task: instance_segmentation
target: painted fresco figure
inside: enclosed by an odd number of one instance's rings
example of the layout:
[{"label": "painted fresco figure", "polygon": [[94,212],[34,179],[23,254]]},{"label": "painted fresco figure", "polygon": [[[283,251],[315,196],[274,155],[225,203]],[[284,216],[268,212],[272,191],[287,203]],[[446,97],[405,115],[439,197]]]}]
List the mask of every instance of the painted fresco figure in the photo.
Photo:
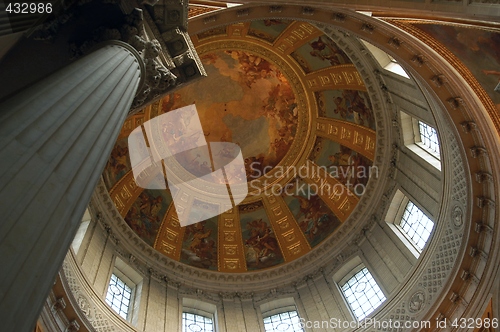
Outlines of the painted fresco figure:
[{"label": "painted fresco figure", "polygon": [[323,60],[329,61],[331,65],[339,65],[346,62],[346,60],[342,54],[339,50],[324,42],[320,36],[318,40],[311,43],[310,44],[313,50],[310,53],[312,56],[317,57]]},{"label": "painted fresco figure", "polygon": [[187,248],[182,249],[183,255],[187,256],[187,260],[194,264],[196,266],[207,268],[211,266],[216,266],[216,249],[215,242],[212,238],[212,230],[206,228],[206,220],[192,225],[187,226],[186,230],[185,239],[189,244]]},{"label": "painted fresco figure", "polygon": [[340,115],[342,119],[352,121],[360,125],[372,127],[373,123],[373,115],[371,110],[366,106],[365,101],[361,96],[358,91],[354,90],[342,90],[342,97],[334,97],[334,102],[336,106],[334,113]]},{"label": "painted fresco figure", "polygon": [[252,221],[247,224],[247,227],[250,231],[251,236],[244,242],[247,248],[246,257],[258,263],[264,263],[270,259],[276,257],[276,251],[279,250],[278,244],[276,239],[273,234],[268,224],[261,219],[257,219]]},{"label": "painted fresco figure", "polygon": [[113,176],[115,181],[124,176],[128,168],[127,164],[128,148],[127,146],[123,147],[118,144],[112,151],[110,160],[107,165],[111,167]]}]

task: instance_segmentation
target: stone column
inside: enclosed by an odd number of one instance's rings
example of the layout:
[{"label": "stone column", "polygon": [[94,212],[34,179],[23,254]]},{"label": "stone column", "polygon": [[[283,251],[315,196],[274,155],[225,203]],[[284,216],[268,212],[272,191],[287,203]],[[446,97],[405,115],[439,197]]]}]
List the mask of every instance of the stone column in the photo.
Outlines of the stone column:
[{"label": "stone column", "polygon": [[6,7],[5,3],[0,3],[0,36],[22,32],[26,31],[36,23],[42,16],[42,14],[33,14],[29,13],[25,14],[15,14],[9,15],[6,11]]},{"label": "stone column", "polygon": [[21,332],[32,330],[77,229],[91,195],[104,167],[145,72],[140,57],[128,44],[117,42],[108,44],[44,79],[0,104],[0,268],[0,314],[1,330]]},{"label": "stone column", "polygon": [[[4,56],[11,47],[22,37],[23,33],[35,24],[44,15],[41,13],[29,13],[17,14],[13,13],[9,14],[6,10],[7,3],[3,2],[0,2],[0,59]],[[44,1],[42,2],[46,3],[49,1]],[[41,3],[42,1],[37,2]]]}]

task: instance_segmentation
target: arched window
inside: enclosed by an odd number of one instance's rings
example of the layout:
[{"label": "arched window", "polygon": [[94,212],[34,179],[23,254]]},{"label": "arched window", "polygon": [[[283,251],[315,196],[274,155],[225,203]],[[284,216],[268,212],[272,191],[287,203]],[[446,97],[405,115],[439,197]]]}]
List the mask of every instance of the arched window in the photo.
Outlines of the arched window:
[{"label": "arched window", "polygon": [[266,332],[284,331],[285,332],[302,332],[304,331],[300,324],[300,317],[293,297],[286,298],[282,298],[267,302],[260,306],[263,318],[264,328]]},{"label": "arched window", "polygon": [[216,331],[216,307],[214,304],[203,302],[199,300],[190,298],[183,298],[182,301],[183,305],[182,320],[182,332],[212,332]]},{"label": "arched window", "polygon": [[182,312],[182,332],[214,332],[214,326],[212,317],[209,317],[191,313],[189,312]]},{"label": "arched window", "polygon": [[287,311],[272,315],[264,318],[264,327],[266,332],[275,332],[279,331],[288,332],[302,332],[304,331],[300,324],[300,318],[296,309],[291,311]]},{"label": "arched window", "polygon": [[367,268],[363,265],[359,265],[347,276],[348,278],[345,282],[341,284],[341,290],[355,317],[360,321],[370,314],[387,299],[381,289]]}]

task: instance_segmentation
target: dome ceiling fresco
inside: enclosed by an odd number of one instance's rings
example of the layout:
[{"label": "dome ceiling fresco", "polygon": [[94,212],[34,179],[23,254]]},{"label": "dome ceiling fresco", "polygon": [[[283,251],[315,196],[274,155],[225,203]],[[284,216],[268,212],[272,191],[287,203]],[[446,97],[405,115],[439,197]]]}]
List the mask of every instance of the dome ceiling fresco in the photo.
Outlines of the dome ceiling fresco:
[{"label": "dome ceiling fresco", "polygon": [[[126,120],[103,174],[106,185],[119,213],[144,242],[170,258],[198,268],[222,272],[250,272],[287,263],[306,254],[320,244],[345,222],[360,200],[372,174],[375,149],[375,121],[368,94],[359,73],[346,54],[329,38],[309,23],[274,19],[240,23],[209,30],[192,37],[208,76],[163,98]],[[173,186],[166,190],[141,189],[135,183],[128,155],[128,135],[136,128],[154,117],[195,103],[206,142],[231,142],[240,146],[245,164],[246,178],[249,194],[243,202],[217,216],[186,227],[180,227],[173,200],[180,191]],[[195,153],[180,156],[185,169],[195,175],[213,171],[208,163]],[[193,211],[215,209],[213,214],[218,215],[217,207],[197,198],[192,201]],[[171,129],[180,138],[183,134],[181,127],[173,124]]]},{"label": "dome ceiling fresco", "polygon": [[[232,142],[239,145],[245,158],[250,162],[257,161],[260,167],[256,169],[247,168],[247,176],[249,180],[276,166],[288,151],[295,135],[297,127],[297,104],[295,100],[295,95],[288,81],[276,66],[260,56],[247,51],[237,50],[218,50],[200,55],[209,79],[196,82],[181,90],[173,95],[179,105],[185,106],[192,103],[196,104],[207,142]],[[198,163],[195,155],[193,159],[184,161],[183,165],[189,165],[195,168],[204,166]]]}]

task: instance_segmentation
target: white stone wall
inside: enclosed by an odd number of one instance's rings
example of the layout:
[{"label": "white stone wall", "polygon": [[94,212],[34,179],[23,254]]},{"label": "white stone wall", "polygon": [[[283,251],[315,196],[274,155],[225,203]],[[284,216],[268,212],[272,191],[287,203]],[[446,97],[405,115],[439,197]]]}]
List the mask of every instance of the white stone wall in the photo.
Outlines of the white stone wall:
[{"label": "white stone wall", "polygon": [[[302,283],[296,287],[282,291],[242,296],[231,294],[208,294],[204,292],[196,293],[158,279],[150,275],[143,275],[143,283],[138,302],[137,320],[129,322],[138,331],[156,332],[161,331],[181,331],[182,296],[196,297],[200,300],[215,303],[216,309],[217,332],[248,331],[263,331],[262,315],[260,305],[287,295],[293,296],[299,315],[306,320],[317,321],[329,321],[332,317],[348,321],[354,319],[333,277],[334,272],[329,274],[321,274]],[[411,254],[391,231],[376,224],[364,240],[360,242],[358,255],[380,285],[388,298],[405,279],[416,261],[409,258]],[[121,254],[115,251],[115,244],[97,221],[92,221],[93,225],[87,229],[91,236],[86,236],[87,243],[83,243],[76,257],[80,257],[81,271],[99,296],[103,303],[109,278],[113,269],[114,257]],[[317,329],[311,331],[325,331],[321,328]],[[110,309],[109,314],[115,315]]]}]

